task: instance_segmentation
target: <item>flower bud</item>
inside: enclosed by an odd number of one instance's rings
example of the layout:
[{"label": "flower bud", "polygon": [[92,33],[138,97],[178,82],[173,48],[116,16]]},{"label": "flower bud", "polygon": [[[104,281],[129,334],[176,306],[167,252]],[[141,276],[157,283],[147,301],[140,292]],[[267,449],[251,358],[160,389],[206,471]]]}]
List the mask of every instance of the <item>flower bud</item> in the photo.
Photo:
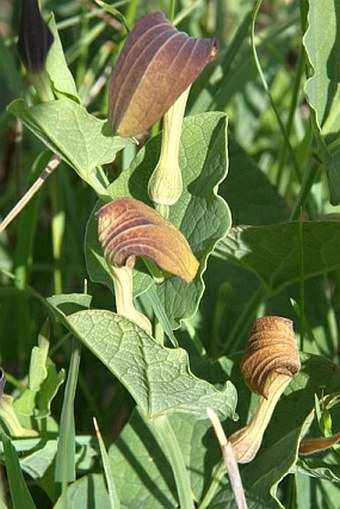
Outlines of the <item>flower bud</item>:
[{"label": "flower bud", "polygon": [[39,9],[38,0],[23,0],[22,5],[18,43],[18,49],[19,55],[26,69],[31,73],[36,73],[44,69],[47,56],[54,39],[52,34],[42,17]]}]

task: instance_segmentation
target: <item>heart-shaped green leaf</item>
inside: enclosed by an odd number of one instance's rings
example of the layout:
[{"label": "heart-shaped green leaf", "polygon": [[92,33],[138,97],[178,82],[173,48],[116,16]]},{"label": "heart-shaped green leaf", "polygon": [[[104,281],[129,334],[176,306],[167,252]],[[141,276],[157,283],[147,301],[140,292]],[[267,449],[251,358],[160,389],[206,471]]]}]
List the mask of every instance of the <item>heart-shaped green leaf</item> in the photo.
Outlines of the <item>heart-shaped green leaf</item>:
[{"label": "heart-shaped green leaf", "polygon": [[8,106],[8,110],[18,118],[50,149],[57,154],[71,166],[78,174],[84,180],[96,189],[100,188],[102,197],[107,195],[98,178],[96,167],[111,162],[115,159],[116,153],[128,145],[132,140],[112,136],[106,122],[98,119],[92,115],[81,105],[66,97],[56,100],[30,107],[26,106],[23,100],[15,100]]},{"label": "heart-shaped green leaf", "polygon": [[180,348],[172,349],[166,348],[157,343],[142,329],[123,317],[106,310],[90,310],[78,312],[64,318],[65,325],[91,350],[128,390],[135,400],[143,414],[149,418],[164,414],[170,414],[174,412],[182,412],[194,415],[200,418],[206,418],[206,407],[210,406],[222,416],[233,417],[236,403],[236,392],[234,387],[227,381],[223,389],[218,390],[206,381],[198,378],[191,373],[189,366],[187,352]]}]

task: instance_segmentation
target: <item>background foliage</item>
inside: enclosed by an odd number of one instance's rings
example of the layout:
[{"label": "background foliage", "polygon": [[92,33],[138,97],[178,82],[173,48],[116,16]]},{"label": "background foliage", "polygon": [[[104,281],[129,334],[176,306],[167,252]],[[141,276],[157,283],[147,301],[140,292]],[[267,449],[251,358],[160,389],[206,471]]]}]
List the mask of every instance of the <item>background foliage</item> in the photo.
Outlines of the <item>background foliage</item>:
[{"label": "background foliage", "polygon": [[[254,317],[271,313],[294,319],[304,366],[278,405],[258,457],[240,468],[249,507],[336,508],[339,497],[339,448],[299,458],[297,445],[306,430],[312,437],[339,431],[339,402],[340,236],[339,120],[340,116],[339,34],[340,6],[333,0],[313,2],[281,0],[262,2],[256,20],[252,1],[179,0],[175,18],[179,28],[196,37],[219,37],[220,55],[195,82],[190,93],[181,151],[187,186],[201,177],[201,187],[172,210],[172,220],[181,227],[204,262],[216,243],[231,228],[208,259],[206,271],[190,289],[170,281],[158,293],[152,290],[151,279],[141,266],[135,281],[140,307],[151,316],[166,310],[165,331],[182,346],[168,357],[167,371],[183,366],[187,383],[197,391],[185,410],[170,411],[175,390],[170,383],[151,405],[155,413],[167,411],[189,469],[194,498],[200,508],[233,507],[233,497],[224,471],[218,470],[220,452],[209,424],[202,417],[207,401],[214,397],[227,418],[223,423],[229,435],[248,421],[256,402],[239,375],[239,360]],[[157,159],[160,126],[154,126],[149,141],[136,157],[136,145],[102,135],[102,127],[107,115],[108,76],[127,34],[119,19],[108,15],[94,3],[85,1],[43,1],[43,14],[53,12],[70,75],[58,52],[51,73],[56,78],[60,99],[42,119],[34,93],[19,62],[16,50],[20,2],[0,0],[0,211],[4,217],[46,166],[53,151],[63,155],[64,161],[11,226],[0,236],[0,362],[8,378],[5,392],[16,400],[1,403],[11,417],[12,442],[4,434],[1,454],[8,478],[1,483],[3,507],[107,507],[115,489],[124,508],[176,508],[177,494],[168,458],[151,425],[141,418],[151,410],[145,394],[120,375],[121,364],[113,367],[106,347],[100,354],[88,338],[87,308],[104,310],[98,321],[99,337],[103,326],[110,331],[108,346],[121,341],[130,330],[129,323],[102,325],[115,306],[103,266],[93,255],[96,251],[93,217],[98,198],[91,187],[91,168],[102,164],[116,196],[129,194],[146,201],[145,183]],[[155,8],[169,14],[169,1],[128,1],[112,3],[130,24]],[[95,438],[92,418],[95,414],[108,451],[107,464]],[[137,331],[154,358],[163,361],[164,350]],[[71,137],[56,131],[55,115],[61,115]],[[201,201],[207,202],[205,223],[198,221]],[[71,336],[70,330],[90,348],[81,347]],[[218,192],[231,211],[211,190],[220,183]],[[212,236],[213,216],[221,223]],[[236,398],[237,392],[239,421],[234,423]],[[202,150],[192,154],[192,138]],[[218,487],[212,483],[213,475],[221,476]],[[110,485],[106,466],[111,470],[114,487]],[[10,426],[1,413],[4,430]],[[87,106],[88,116],[79,104]]]}]

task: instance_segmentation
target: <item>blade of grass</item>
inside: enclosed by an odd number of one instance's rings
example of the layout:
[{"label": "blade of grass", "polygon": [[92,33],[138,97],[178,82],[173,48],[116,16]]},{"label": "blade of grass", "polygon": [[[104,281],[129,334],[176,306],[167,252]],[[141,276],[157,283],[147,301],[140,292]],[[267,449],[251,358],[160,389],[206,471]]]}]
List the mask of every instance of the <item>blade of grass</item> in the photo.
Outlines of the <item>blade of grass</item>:
[{"label": "blade of grass", "polygon": [[214,469],[211,477],[211,481],[197,509],[209,509],[210,504],[216,493],[226,473],[226,466],[223,459],[221,459]]},{"label": "blade of grass", "polygon": [[253,12],[253,16],[251,26],[251,33],[250,37],[251,41],[251,46],[253,54],[254,61],[264,90],[267,95],[275,115],[284,139],[287,146],[296,175],[297,181],[301,181],[302,173],[298,162],[296,158],[295,154],[284,125],[282,121],[278,110],[276,106],[264,75],[262,69],[257,52],[255,41],[256,22],[263,0],[257,0],[255,4]]},{"label": "blade of grass", "polygon": [[52,214],[51,221],[52,241],[53,262],[54,289],[54,293],[58,294],[62,293],[63,284],[62,283],[61,256],[62,246],[65,233],[65,211],[62,205],[58,186],[57,175],[53,174],[49,182],[49,193],[51,205],[51,210]]},{"label": "blade of grass", "polygon": [[176,6],[176,0],[170,0],[170,4],[168,18],[171,21],[173,21],[175,16]]},{"label": "blade of grass", "polygon": [[4,38],[0,37],[0,74],[3,80],[7,81],[7,85],[14,97],[15,96],[19,96],[22,91],[22,80],[16,66],[13,56],[8,48],[5,44]]},{"label": "blade of grass", "polygon": [[[111,41],[106,41],[99,49],[87,67],[86,73],[82,82],[79,86],[78,90],[79,94],[82,99],[85,106],[89,105],[89,94],[93,95],[92,94],[91,90],[97,78],[103,70],[103,69],[107,64],[112,55],[114,46]],[[86,100],[85,105],[84,103],[84,99]]]},{"label": "blade of grass", "polygon": [[263,285],[259,285],[257,289],[249,299],[247,303],[245,304],[242,312],[239,316],[232,330],[228,339],[223,346],[223,350],[218,353],[221,355],[231,351],[237,351],[240,343],[245,332],[249,327],[252,322],[261,303],[265,300],[266,294],[266,290]]},{"label": "blade of grass", "polygon": [[[57,24],[58,31],[63,30],[67,28],[69,28],[79,24],[82,16],[83,15],[77,15],[73,16],[59,22]],[[105,9],[101,8],[97,9],[93,8],[90,12],[85,12],[85,17],[89,19],[92,19],[105,12]],[[129,0],[121,0],[111,4],[111,6],[116,8],[119,7],[123,6],[129,3],[131,1]]]},{"label": "blade of grass", "polygon": [[[89,50],[89,45],[85,44],[80,44],[80,53],[77,60],[76,73],[76,81],[77,87],[79,90],[79,87],[84,80],[84,78],[88,64]],[[90,24],[88,19],[85,15],[87,8],[85,4],[81,4],[80,32],[80,40],[84,39],[86,35],[90,28]]]},{"label": "blade of grass", "polygon": [[[17,242],[15,254],[15,285],[20,290],[24,290],[30,282],[35,237],[38,221],[38,217],[41,205],[41,194],[32,199],[19,220],[17,232]],[[20,362],[24,364],[27,358],[27,354],[30,344],[32,344],[35,338],[30,337],[31,325],[31,313],[29,297],[24,291],[18,294],[16,304],[16,308],[17,316],[21,317],[17,322],[17,354]],[[41,153],[33,165],[32,175],[39,173],[46,163],[49,153]]]},{"label": "blade of grass", "polygon": [[55,481],[61,483],[63,495],[66,491],[68,482],[75,481],[75,434],[74,411],[74,403],[80,363],[80,343],[73,338],[69,371],[65,391],[60,422],[60,429],[57,453],[56,458],[55,477]]},{"label": "blade of grass", "polygon": [[[286,124],[286,128],[287,136],[289,137],[292,131],[293,126],[294,116],[298,107],[298,100],[300,96],[301,83],[302,77],[305,67],[305,61],[303,48],[301,47],[299,51],[296,69],[295,77],[292,89],[292,93],[289,110],[288,118]],[[287,154],[287,145],[283,144],[280,151],[278,159],[278,163],[277,180],[276,184],[278,189],[281,190],[281,182]]]},{"label": "blade of grass", "polygon": [[191,12],[195,9],[202,3],[203,3],[203,0],[193,0],[189,5],[180,11],[174,19],[173,22],[174,26],[176,26],[180,23],[187,17],[191,14]]},{"label": "blade of grass", "polygon": [[300,213],[299,228],[299,276],[300,274],[299,281],[299,306],[301,314],[300,327],[300,345],[299,347],[302,352],[304,349],[305,323],[305,290],[304,267],[304,249],[303,232],[302,209]]},{"label": "blade of grass", "polygon": [[298,219],[300,212],[304,205],[307,201],[311,189],[313,185],[316,178],[319,174],[320,169],[321,169],[319,164],[312,160],[308,165],[304,172],[300,188],[289,218],[290,222]]},{"label": "blade of grass", "polygon": [[1,433],[1,441],[2,441],[6,465],[6,469],[11,496],[13,509],[36,509],[35,505],[25,482],[24,478],[16,452],[7,434]]},{"label": "blade of grass", "polygon": [[94,416],[93,420],[94,426],[99,444],[101,456],[103,464],[105,476],[109,494],[110,504],[111,509],[120,509],[121,507],[120,501],[118,495],[114,481],[113,475],[108,455],[100,432],[96,418]]},{"label": "blade of grass", "polygon": [[90,29],[84,36],[76,41],[65,53],[65,55],[68,65],[72,64],[82,53],[84,47],[89,47],[100,35],[104,31],[106,27],[106,23],[102,22],[98,22],[95,26]]}]

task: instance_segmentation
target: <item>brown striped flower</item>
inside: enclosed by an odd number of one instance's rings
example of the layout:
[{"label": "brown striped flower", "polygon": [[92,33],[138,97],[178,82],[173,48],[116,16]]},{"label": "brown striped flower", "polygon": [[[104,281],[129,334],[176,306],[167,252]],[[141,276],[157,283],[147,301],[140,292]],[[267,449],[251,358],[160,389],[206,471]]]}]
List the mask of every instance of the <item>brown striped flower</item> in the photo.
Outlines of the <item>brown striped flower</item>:
[{"label": "brown striped flower", "polygon": [[133,268],[136,256],[148,257],[156,263],[160,268],[177,276],[188,282],[193,280],[198,270],[199,263],[193,254],[189,244],[177,227],[160,215],[157,211],[140,201],[127,197],[115,200],[104,206],[97,213],[99,221],[98,226],[99,239],[104,249],[104,255],[109,266]]},{"label": "brown striped flower", "polygon": [[162,12],[154,12],[145,16],[138,21],[128,36],[123,49],[113,70],[110,86],[109,105],[109,116],[113,131],[122,136],[136,136],[143,133],[162,117],[179,96],[185,91],[198,76],[204,68],[216,55],[218,48],[217,39],[197,39],[190,37],[185,33],[178,31],[165,17]]}]

